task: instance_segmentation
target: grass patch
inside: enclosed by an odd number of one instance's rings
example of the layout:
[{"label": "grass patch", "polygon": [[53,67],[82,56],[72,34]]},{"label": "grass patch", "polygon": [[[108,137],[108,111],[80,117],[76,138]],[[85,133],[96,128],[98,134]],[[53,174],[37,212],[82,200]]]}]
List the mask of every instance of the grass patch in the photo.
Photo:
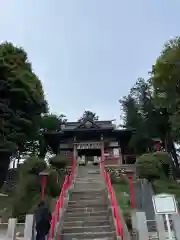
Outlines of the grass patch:
[{"label": "grass patch", "polygon": [[12,215],[12,198],[8,196],[7,197],[1,196],[0,197],[0,216],[4,222],[7,222],[9,217],[13,216]]},{"label": "grass patch", "polygon": [[127,183],[115,183],[117,184],[113,184],[113,187],[115,191],[116,197],[118,204],[121,208],[123,211],[127,210],[131,208],[131,203],[130,199],[129,186]]},{"label": "grass patch", "polygon": [[127,182],[123,181],[119,182],[121,183],[117,183],[113,184],[113,187],[116,195],[117,203],[120,207],[122,211],[124,218],[124,219],[129,230],[133,229],[132,228],[131,215],[131,211],[132,209],[130,195],[129,184]]},{"label": "grass patch", "polygon": [[157,180],[153,181],[152,186],[153,184],[153,188],[156,194],[163,193],[167,193],[172,194],[176,196],[177,200],[180,200],[180,184],[179,184],[172,180],[168,179],[166,181],[164,180]]}]

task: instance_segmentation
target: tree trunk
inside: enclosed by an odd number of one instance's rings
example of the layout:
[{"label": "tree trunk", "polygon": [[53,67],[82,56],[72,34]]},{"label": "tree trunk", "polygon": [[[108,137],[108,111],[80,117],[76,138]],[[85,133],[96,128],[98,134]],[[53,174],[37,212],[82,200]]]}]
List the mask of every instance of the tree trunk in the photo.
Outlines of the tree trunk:
[{"label": "tree trunk", "polygon": [[172,174],[174,179],[180,178],[180,171],[179,164],[177,156],[176,151],[173,140],[172,139],[169,132],[167,133],[166,142],[167,152],[170,154],[173,160],[172,163]]},{"label": "tree trunk", "polygon": [[18,151],[17,156],[17,168],[19,168],[20,164],[21,155],[20,151]]},{"label": "tree trunk", "polygon": [[10,154],[4,153],[0,153],[0,188],[2,187],[4,183],[7,178],[8,171],[10,162]]},{"label": "tree trunk", "polygon": [[15,167],[16,159],[14,159],[13,162],[13,170]]},{"label": "tree trunk", "polygon": [[46,144],[44,139],[41,138],[39,141],[39,157],[44,159],[47,152],[47,144]]}]

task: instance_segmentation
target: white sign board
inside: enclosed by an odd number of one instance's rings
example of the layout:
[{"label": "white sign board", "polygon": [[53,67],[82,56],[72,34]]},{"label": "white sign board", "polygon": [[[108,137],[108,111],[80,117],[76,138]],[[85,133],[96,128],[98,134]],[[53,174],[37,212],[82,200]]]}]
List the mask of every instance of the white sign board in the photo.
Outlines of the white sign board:
[{"label": "white sign board", "polygon": [[155,213],[156,214],[176,214],[177,212],[177,208],[176,201],[174,195],[166,194],[157,194],[159,195],[155,195],[152,197]]},{"label": "white sign board", "polygon": [[114,148],[113,151],[113,156],[115,157],[119,157],[120,153],[119,155],[119,149],[118,148]]}]

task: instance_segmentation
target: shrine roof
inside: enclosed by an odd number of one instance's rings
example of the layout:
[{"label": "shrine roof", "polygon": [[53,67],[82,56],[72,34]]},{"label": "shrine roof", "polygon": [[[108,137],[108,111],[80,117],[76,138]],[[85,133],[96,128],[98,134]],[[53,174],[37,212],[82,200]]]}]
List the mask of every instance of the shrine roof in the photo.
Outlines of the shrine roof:
[{"label": "shrine roof", "polygon": [[113,122],[109,120],[107,121],[94,121],[90,119],[84,119],[86,120],[75,122],[66,122],[66,123],[63,127],[63,131],[70,130],[76,130],[80,128],[93,128],[110,129],[114,129],[115,127],[116,126],[112,123]]},{"label": "shrine roof", "polygon": [[99,137],[100,139],[101,134],[105,137],[114,137],[118,139],[123,138],[129,138],[131,137],[134,130],[130,129],[104,129],[100,128],[94,129],[87,129],[82,128],[78,129],[64,129],[61,131],[47,131],[43,132],[43,135],[46,137],[50,137],[55,139],[59,139],[59,141],[64,139],[71,138],[78,136],[80,137],[85,135],[88,137]]},{"label": "shrine roof", "polygon": [[132,135],[133,131],[132,129],[106,129],[98,128],[96,129],[86,129],[66,130],[68,129],[61,131],[51,131],[43,132],[43,134],[48,144],[53,150],[56,154],[60,143],[63,143],[67,141],[69,142],[69,139],[73,139],[75,137],[80,140],[85,138],[88,140],[95,139],[100,140],[101,138],[101,136],[102,134],[105,139],[111,138],[109,139],[114,138],[119,141],[121,142],[128,143]]}]

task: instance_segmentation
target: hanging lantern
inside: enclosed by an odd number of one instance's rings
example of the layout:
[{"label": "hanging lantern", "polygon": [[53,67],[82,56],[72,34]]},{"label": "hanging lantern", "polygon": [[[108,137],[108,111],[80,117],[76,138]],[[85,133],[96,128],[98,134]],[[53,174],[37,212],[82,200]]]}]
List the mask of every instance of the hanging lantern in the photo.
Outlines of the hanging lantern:
[{"label": "hanging lantern", "polygon": [[161,151],[162,147],[162,141],[159,139],[153,139],[154,146],[156,151]]}]

